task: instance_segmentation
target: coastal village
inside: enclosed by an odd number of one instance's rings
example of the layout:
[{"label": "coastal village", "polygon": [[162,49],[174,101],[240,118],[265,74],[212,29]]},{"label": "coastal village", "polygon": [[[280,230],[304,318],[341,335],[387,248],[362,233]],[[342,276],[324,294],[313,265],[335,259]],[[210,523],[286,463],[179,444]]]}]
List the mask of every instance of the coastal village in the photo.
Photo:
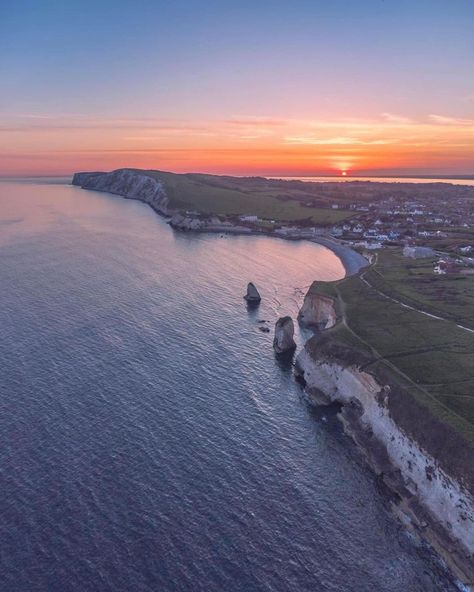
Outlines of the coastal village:
[{"label": "coastal village", "polygon": [[[319,207],[334,212],[338,221],[332,224],[317,224],[310,218],[284,222],[260,216],[250,211],[240,215],[220,215],[206,216],[199,212],[191,210],[177,215],[170,221],[177,228],[193,230],[211,230],[227,232],[269,233],[289,239],[316,239],[326,237],[367,254],[384,248],[399,247],[407,258],[433,258],[433,273],[438,275],[457,274],[474,274],[474,187],[444,183],[393,183],[349,182],[345,183],[305,183],[306,187],[317,185],[318,196],[306,195],[300,204],[306,207]],[[279,199],[285,200],[290,196],[280,195]],[[290,199],[296,199],[293,192]]]}]

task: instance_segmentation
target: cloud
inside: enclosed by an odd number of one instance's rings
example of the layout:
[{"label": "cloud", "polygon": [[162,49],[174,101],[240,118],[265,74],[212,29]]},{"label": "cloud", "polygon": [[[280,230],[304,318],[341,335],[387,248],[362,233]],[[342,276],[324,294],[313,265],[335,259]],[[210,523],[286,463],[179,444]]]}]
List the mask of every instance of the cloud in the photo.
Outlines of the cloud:
[{"label": "cloud", "polygon": [[385,112],[381,114],[382,118],[391,123],[408,124],[412,123],[412,120],[409,118],[401,115],[389,113],[390,112]]},{"label": "cloud", "polygon": [[396,140],[392,139],[361,140],[361,139],[353,137],[343,136],[328,138],[319,138],[312,136],[302,135],[304,136],[289,136],[284,138],[284,142],[291,144],[322,145],[343,145],[347,146],[354,145],[383,145],[396,143]]},{"label": "cloud", "polygon": [[474,119],[469,119],[457,118],[446,116],[439,115],[435,114],[429,114],[429,118],[432,122],[443,125],[473,126],[474,124]]}]

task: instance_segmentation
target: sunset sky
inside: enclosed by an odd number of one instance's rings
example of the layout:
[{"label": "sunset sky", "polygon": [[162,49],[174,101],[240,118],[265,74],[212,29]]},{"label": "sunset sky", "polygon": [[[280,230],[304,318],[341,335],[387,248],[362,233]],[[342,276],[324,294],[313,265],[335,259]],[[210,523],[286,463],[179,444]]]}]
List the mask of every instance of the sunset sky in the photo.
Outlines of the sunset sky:
[{"label": "sunset sky", "polygon": [[360,174],[474,174],[474,0],[399,0],[187,1],[32,1],[0,2],[0,175],[69,174],[78,170],[106,170],[126,166],[178,171],[277,175]]}]

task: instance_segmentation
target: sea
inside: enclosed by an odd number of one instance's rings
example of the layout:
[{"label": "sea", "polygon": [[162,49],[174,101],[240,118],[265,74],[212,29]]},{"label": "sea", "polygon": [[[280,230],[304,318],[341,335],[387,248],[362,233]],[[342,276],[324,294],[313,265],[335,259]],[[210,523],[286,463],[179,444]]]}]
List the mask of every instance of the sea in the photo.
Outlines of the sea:
[{"label": "sea", "polygon": [[[66,178],[0,182],[0,588],[1,592],[434,592],[458,590],[456,583],[430,549],[409,533],[390,511],[389,496],[342,430],[335,409],[312,407],[294,378],[291,359],[279,360],[272,351],[272,327],[279,316],[295,315],[312,280],[337,280],[345,274],[340,260],[327,248],[308,242],[289,242],[271,237],[210,235],[176,232],[150,208],[140,202],[73,187]],[[263,297],[260,307],[248,308],[243,297],[248,281],[255,282]],[[298,350],[310,335],[297,329]]]}]

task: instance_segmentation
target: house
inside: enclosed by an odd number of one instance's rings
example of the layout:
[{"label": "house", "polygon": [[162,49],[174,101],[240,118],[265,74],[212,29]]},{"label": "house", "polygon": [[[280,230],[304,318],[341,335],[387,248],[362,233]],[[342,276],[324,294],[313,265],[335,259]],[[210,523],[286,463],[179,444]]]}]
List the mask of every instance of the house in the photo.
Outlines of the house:
[{"label": "house", "polygon": [[352,232],[358,234],[363,233],[364,229],[364,227],[360,224],[356,224],[356,225],[352,227]]},{"label": "house", "polygon": [[463,253],[470,253],[472,250],[472,246],[468,245],[470,246],[465,246],[460,248],[460,251]]},{"label": "house", "polygon": [[363,236],[366,238],[375,238],[377,233],[377,230],[375,229],[368,229],[368,230],[364,232]]},{"label": "house", "polygon": [[241,221],[250,222],[255,222],[259,221],[259,219],[257,215],[242,215],[238,217]]},{"label": "house", "polygon": [[375,242],[369,243],[371,242],[366,241],[364,247],[370,250],[378,249],[382,248],[382,244],[379,242]]},{"label": "house", "polygon": [[429,247],[416,246],[412,246],[406,245],[403,250],[403,255],[406,257],[410,257],[415,259],[433,257],[435,254],[433,249]]}]

